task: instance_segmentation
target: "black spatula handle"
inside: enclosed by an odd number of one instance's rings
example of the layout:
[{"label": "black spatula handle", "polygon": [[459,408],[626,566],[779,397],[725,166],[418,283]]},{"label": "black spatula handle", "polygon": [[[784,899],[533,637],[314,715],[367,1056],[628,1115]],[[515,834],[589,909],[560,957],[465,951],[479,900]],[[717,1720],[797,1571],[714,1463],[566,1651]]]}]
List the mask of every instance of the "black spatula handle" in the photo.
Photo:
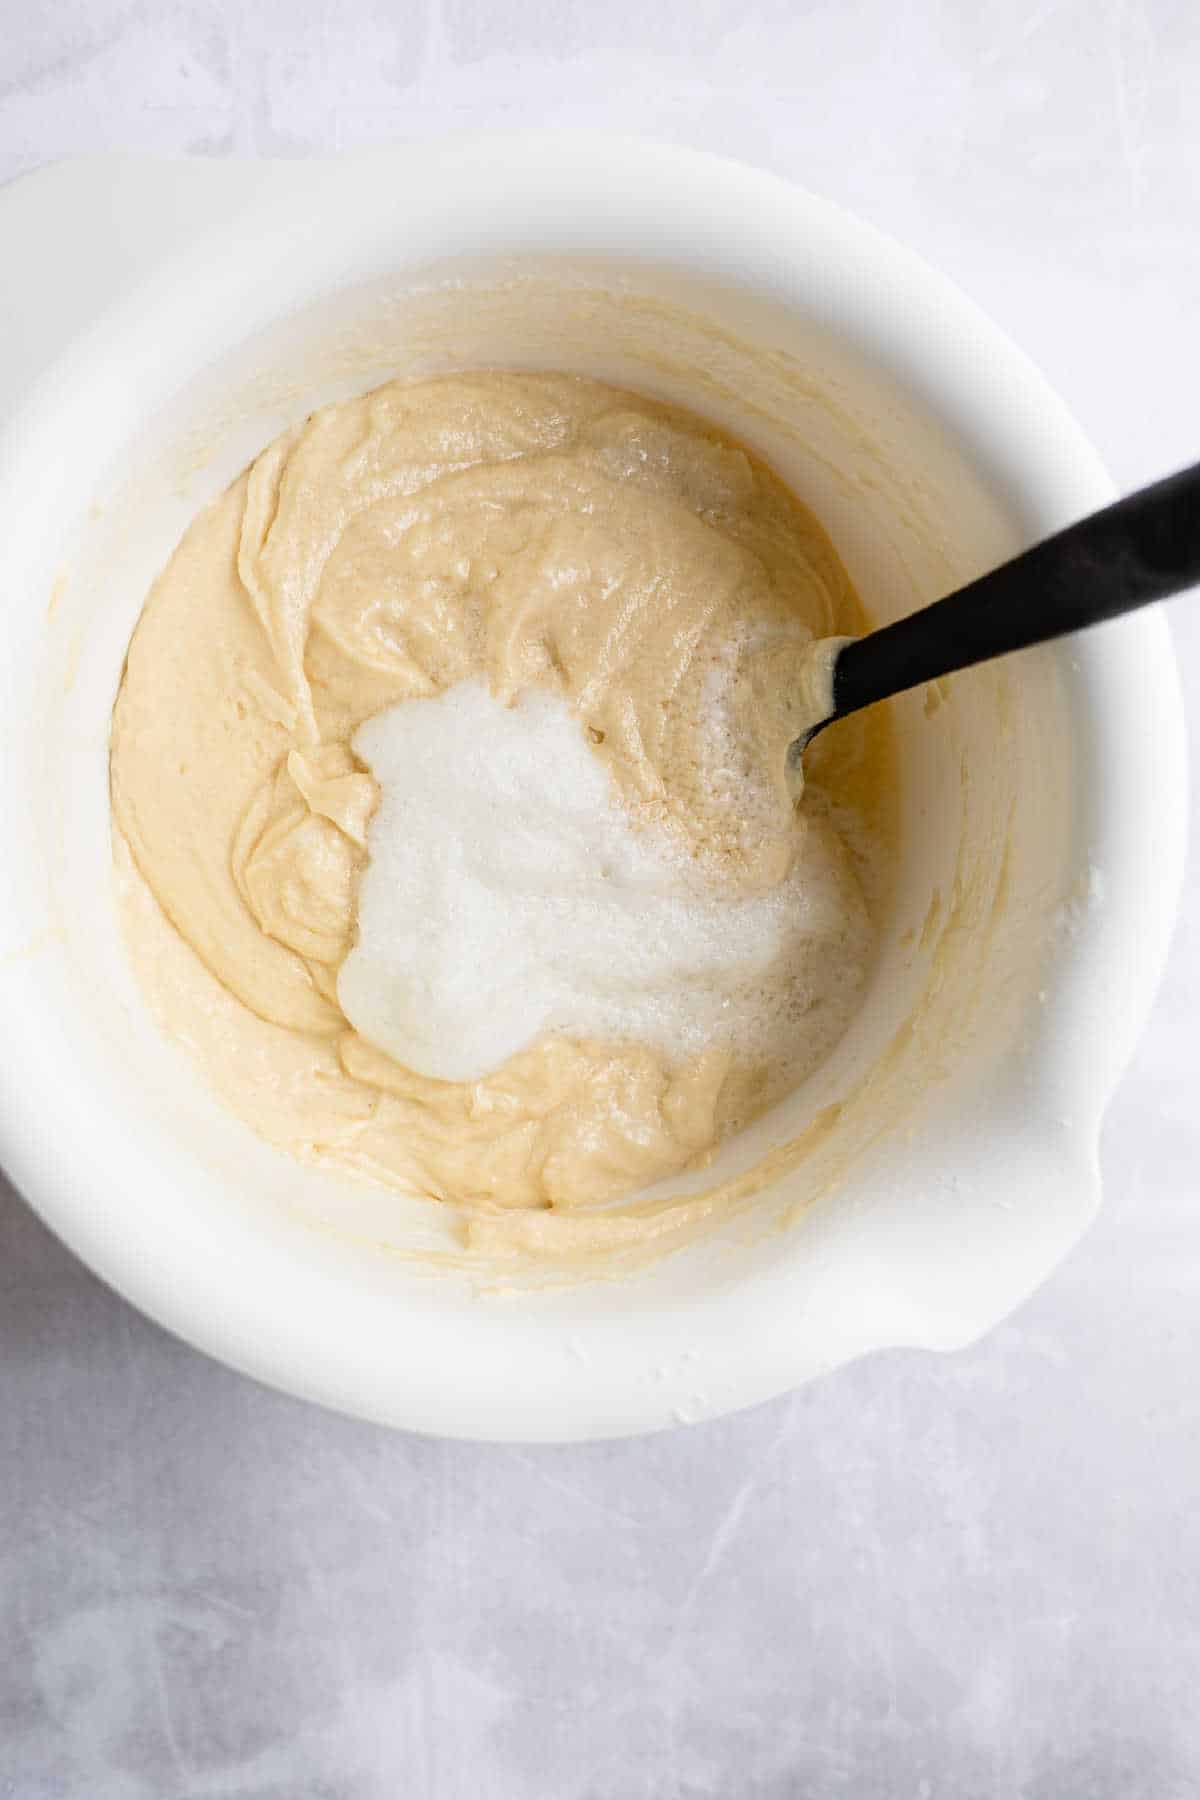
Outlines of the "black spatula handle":
[{"label": "black spatula handle", "polygon": [[834,664],[835,718],[961,668],[1095,624],[1200,583],[1200,467],[1199,463],[1147,487],[1074,524],[952,594],[845,647]]}]

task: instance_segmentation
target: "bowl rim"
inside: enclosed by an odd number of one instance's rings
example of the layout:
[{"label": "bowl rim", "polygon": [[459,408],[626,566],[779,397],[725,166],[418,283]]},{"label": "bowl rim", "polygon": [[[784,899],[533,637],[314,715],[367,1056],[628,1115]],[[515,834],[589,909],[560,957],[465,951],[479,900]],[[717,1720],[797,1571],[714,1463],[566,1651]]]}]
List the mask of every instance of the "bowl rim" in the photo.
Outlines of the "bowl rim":
[{"label": "bowl rim", "polygon": [[[461,135],[343,159],[269,165],[276,216],[274,234],[255,233],[253,207],[239,223],[218,270],[207,234],[138,281],[94,328],[112,342],[135,333],[146,308],[204,280],[219,300],[248,281],[255,258],[286,258],[302,239],[314,186],[333,194],[365,164],[403,196],[407,171],[444,193],[467,181],[482,182],[522,220],[540,198],[549,211],[571,199],[583,219],[589,197],[606,230],[620,234],[630,216],[661,223],[665,263],[677,244],[743,280],[773,268],[802,288],[820,259],[820,300],[841,331],[936,396],[946,420],[973,444],[982,435],[999,478],[1019,494],[1036,535],[1109,499],[1113,486],[1092,446],[1039,371],[973,303],[920,258],[831,203],[775,176],[707,153],[597,132],[523,131]],[[1080,919],[1037,1050],[1049,1116],[1071,1111],[1063,1166],[1075,1196],[1052,1262],[1080,1234],[1096,1202],[1095,1154],[1099,1120],[1148,1012],[1165,958],[1182,877],[1186,792],[1181,700],[1164,618],[1154,612],[1123,621],[1083,651],[1085,796],[1091,856],[1110,876],[1105,905]],[[104,1279],[159,1322],[226,1362],[283,1389],[380,1422],[475,1438],[555,1441],[631,1434],[676,1423],[684,1410],[673,1384],[634,1384],[591,1363],[575,1378],[509,1395],[484,1389],[447,1407],[432,1376],[416,1393],[380,1379],[363,1356],[319,1367],[320,1346],[262,1326],[261,1315],[215,1307],[212,1292],[164,1254],[115,1238],[90,1198],[99,1173],[84,1135],[50,1145],[37,1125],[38,1063],[0,1062],[0,1161],[44,1220]],[[751,1404],[796,1385],[815,1370],[772,1321],[704,1417]],[[822,1367],[892,1343],[962,1343],[988,1327],[1036,1283],[1025,1279],[995,1312],[961,1328],[913,1325],[885,1315],[831,1340]],[[46,208],[70,209],[92,181],[133,169],[178,174],[179,164],[151,158],[87,158],[24,178],[14,189],[41,186]],[[1056,1043],[1080,1029],[1099,1036],[1084,1079],[1056,1053]],[[1139,668],[1141,730],[1131,735],[1124,675],[1132,660]],[[188,181],[228,180],[231,167],[195,159]],[[90,339],[83,336],[63,354],[87,361]]]}]

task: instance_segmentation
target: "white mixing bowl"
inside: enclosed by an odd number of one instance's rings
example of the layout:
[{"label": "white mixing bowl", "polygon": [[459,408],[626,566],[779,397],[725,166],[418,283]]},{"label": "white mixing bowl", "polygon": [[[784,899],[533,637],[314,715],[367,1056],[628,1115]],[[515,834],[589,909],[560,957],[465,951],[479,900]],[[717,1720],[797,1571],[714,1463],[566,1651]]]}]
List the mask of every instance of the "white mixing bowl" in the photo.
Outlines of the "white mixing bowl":
[{"label": "white mixing bowl", "polygon": [[[85,162],[32,178],[0,196],[0,241],[26,331],[0,345],[0,540],[4,545],[0,921],[0,1159],[35,1207],[86,1261],[141,1308],[200,1347],[280,1387],[380,1421],[453,1435],[553,1440],[633,1433],[757,1402],[876,1346],[965,1344],[1025,1296],[1082,1232],[1098,1201],[1096,1146],[1101,1114],[1147,1010],[1166,947],[1182,858],[1184,781],[1179,695],[1164,622],[1151,614],[956,680],[898,706],[904,837],[895,911],[863,1015],[821,1075],[679,1190],[705,1187],[811,1128],[811,1153],[711,1231],[649,1262],[575,1274],[471,1263],[438,1208],[306,1169],[258,1141],[216,1103],[147,1016],[114,922],[107,803],[107,724],[126,643],[149,583],[193,512],[283,425],[316,404],[400,373],[500,363],[584,370],[694,405],[763,450],[825,521],[875,615],[895,617],[1111,496],[1097,457],[1037,372],[968,302],[909,254],[820,201],[762,174],[692,153],[610,138],[529,135],[459,140],[322,165]],[[79,244],[86,246],[92,299],[78,290]]]}]

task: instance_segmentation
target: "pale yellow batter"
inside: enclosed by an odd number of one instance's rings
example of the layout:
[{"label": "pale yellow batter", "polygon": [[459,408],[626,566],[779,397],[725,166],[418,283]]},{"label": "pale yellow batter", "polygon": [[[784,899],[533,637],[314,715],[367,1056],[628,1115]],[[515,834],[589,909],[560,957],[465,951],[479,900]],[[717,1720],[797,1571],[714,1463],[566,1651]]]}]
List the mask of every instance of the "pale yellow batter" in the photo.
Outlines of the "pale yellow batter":
[{"label": "pale yellow batter", "polygon": [[358,725],[383,708],[482,674],[502,700],[535,683],[567,697],[634,816],[668,829],[731,895],[778,883],[809,831],[845,833],[846,931],[847,993],[865,974],[862,883],[872,899],[871,845],[882,752],[876,726],[842,725],[809,753],[810,786],[798,810],[785,773],[785,747],[812,715],[824,668],[811,642],[864,629],[845,571],[816,522],[762,464],[694,418],[599,384],[568,376],[486,373],[387,388],[318,412],[274,443],[190,529],[145,604],[114,712],[110,775],[119,846],[139,875],[126,897],[132,938],[144,939],[150,894],[190,952],[137,961],[176,1034],[189,1040],[222,1093],[260,1133],[290,1150],[434,1197],[481,1207],[576,1207],[615,1199],[704,1160],[719,1139],[807,1075],[845,1024],[845,1013],[819,1021],[786,1068],[737,1067],[720,1051],[675,1067],[644,1045],[542,1039],[481,1081],[458,1085],[414,1075],[350,1030],[337,1002],[337,972],[353,940],[356,890],[377,790],[349,747]]}]

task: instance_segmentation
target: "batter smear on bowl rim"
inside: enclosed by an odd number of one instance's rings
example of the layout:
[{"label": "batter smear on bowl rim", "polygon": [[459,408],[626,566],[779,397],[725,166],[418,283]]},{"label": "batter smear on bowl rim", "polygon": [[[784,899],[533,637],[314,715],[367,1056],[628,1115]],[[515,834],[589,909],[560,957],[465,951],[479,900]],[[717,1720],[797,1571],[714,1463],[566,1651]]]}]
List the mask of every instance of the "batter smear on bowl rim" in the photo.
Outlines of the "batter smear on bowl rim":
[{"label": "batter smear on bowl rim", "polygon": [[[873,955],[883,883],[877,802],[885,725],[877,709],[813,744],[802,796],[789,786],[785,747],[820,709],[829,640],[867,628],[847,575],[817,521],[761,461],[694,415],[576,376],[489,372],[390,385],[318,411],[274,442],[189,529],[145,602],[112,716],[111,793],[134,961],[157,1009],[253,1128],[294,1154],[471,1209],[578,1209],[616,1202],[708,1159],[716,1146],[801,1083],[837,1043],[860,1000]],[[151,913],[169,925],[169,965],[148,946]]]}]

